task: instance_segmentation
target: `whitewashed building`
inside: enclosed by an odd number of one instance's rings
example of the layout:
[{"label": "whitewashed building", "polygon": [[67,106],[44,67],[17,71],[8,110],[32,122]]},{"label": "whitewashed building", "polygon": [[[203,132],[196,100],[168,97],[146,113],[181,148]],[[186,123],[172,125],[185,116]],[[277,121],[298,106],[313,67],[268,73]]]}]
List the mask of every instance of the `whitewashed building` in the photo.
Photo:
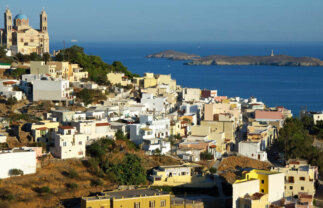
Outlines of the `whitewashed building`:
[{"label": "whitewashed building", "polygon": [[182,93],[182,97],[184,101],[189,102],[195,102],[200,100],[201,94],[201,89],[197,88],[183,88]]},{"label": "whitewashed building", "polygon": [[57,133],[56,131],[54,134],[54,148],[51,149],[51,153],[56,157],[62,159],[78,158],[82,158],[85,157],[86,153],[86,142],[87,138],[85,134],[81,134],[76,131],[76,128],[69,126],[60,126]]},{"label": "whitewashed building", "polygon": [[158,138],[154,139],[150,139],[146,140],[143,141],[143,145],[142,149],[146,151],[149,154],[153,154],[158,150],[159,150],[161,155],[164,155],[170,152],[171,150],[171,143],[168,141],[163,140]]},{"label": "whitewashed building", "polygon": [[58,79],[54,79],[48,78],[47,80],[44,78],[40,80],[34,80],[33,83],[33,101],[47,100],[52,101],[67,101],[73,99],[72,93],[73,89],[70,88],[68,80]]},{"label": "whitewashed building", "polygon": [[6,143],[7,141],[7,136],[2,134],[0,134],[0,143]]},{"label": "whitewashed building", "polygon": [[111,124],[106,121],[84,120],[80,121],[75,121],[71,123],[73,127],[75,127],[77,131],[78,132],[86,135],[86,139],[87,143],[90,143],[95,140],[105,137],[113,138],[115,133],[112,129],[111,131]]},{"label": "whitewashed building", "polygon": [[158,138],[167,138],[170,134],[170,120],[168,119],[158,119],[160,120],[155,119],[150,115],[144,115],[140,116],[140,123],[138,124],[129,124],[130,138],[130,140],[134,142],[135,144],[139,145],[143,143],[143,140],[148,140]]},{"label": "whitewashed building", "polygon": [[11,97],[15,98],[19,101],[22,100],[23,96],[23,95],[22,91],[15,90],[14,86],[18,86],[19,85],[19,81],[17,80],[1,80],[0,83],[0,95],[1,95],[7,98],[7,99]]},{"label": "whitewashed building", "polygon": [[145,93],[143,95],[142,93],[141,104],[142,104],[146,105],[147,111],[153,112],[158,114],[167,113],[168,113],[168,109],[167,104],[168,106],[167,99],[168,98],[162,97],[154,97],[153,94]]},{"label": "whitewashed building", "polygon": [[22,170],[24,175],[37,173],[36,172],[36,152],[30,149],[18,148],[14,148],[16,149],[8,150],[4,150],[0,151],[0,162],[1,166],[0,171],[0,179],[6,178],[10,177],[11,173],[12,170],[17,169]]},{"label": "whitewashed building", "polygon": [[240,155],[248,157],[254,159],[262,161],[267,161],[267,155],[266,151],[261,151],[261,144],[260,142],[242,141],[239,143],[238,151]]}]

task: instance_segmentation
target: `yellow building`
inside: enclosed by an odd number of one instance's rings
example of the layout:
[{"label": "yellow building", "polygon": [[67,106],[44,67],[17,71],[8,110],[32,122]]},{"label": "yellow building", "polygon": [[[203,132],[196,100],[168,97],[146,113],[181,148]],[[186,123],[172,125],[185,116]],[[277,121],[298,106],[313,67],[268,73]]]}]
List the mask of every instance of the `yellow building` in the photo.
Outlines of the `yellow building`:
[{"label": "yellow building", "polygon": [[107,74],[107,80],[113,85],[117,85],[126,86],[130,84],[131,83],[127,76],[126,77],[124,73],[117,73],[111,72]]},{"label": "yellow building", "polygon": [[[239,208],[240,202],[240,198],[244,198],[247,194],[250,196],[258,192],[264,195],[268,195],[268,202],[271,203],[276,202],[280,200],[284,197],[284,174],[274,171],[270,171],[253,169],[245,174],[243,179],[235,181],[233,185],[233,208]],[[260,204],[263,204],[263,202],[256,202]],[[244,208],[243,206],[240,208]]]},{"label": "yellow building", "polygon": [[197,187],[212,187],[215,185],[213,181],[208,179],[203,170],[202,166],[188,163],[181,165],[161,166],[155,169],[153,169],[153,173],[150,177],[150,181],[152,182],[152,186],[174,186]]},{"label": "yellow building", "polygon": [[123,190],[119,191],[103,192],[97,196],[89,197],[82,197],[81,204],[81,208],[170,208],[171,201],[171,195],[157,190],[147,189],[135,189],[131,190]]},{"label": "yellow building", "polygon": [[144,89],[149,88],[153,88],[157,86],[158,85],[168,85],[170,90],[172,91],[176,91],[176,86],[177,88],[176,81],[177,80],[172,80],[171,75],[160,75],[152,73],[145,73],[143,77],[133,79],[133,83],[137,86]]},{"label": "yellow building", "polygon": [[38,123],[33,123],[31,127],[31,130],[33,138],[35,142],[39,142],[50,143],[51,136],[52,132],[53,132],[57,131],[60,124],[59,122],[51,121],[49,120],[45,120]]},{"label": "yellow building", "polygon": [[19,53],[23,54],[28,55],[32,53],[36,53],[40,55],[44,53],[49,53],[49,42],[47,13],[43,10],[40,15],[40,28],[36,29],[32,28],[29,24],[29,18],[25,15],[20,13],[13,18],[11,11],[7,8],[4,14],[4,29],[0,31],[0,35],[1,45],[6,45],[7,49],[11,50],[13,56]]}]

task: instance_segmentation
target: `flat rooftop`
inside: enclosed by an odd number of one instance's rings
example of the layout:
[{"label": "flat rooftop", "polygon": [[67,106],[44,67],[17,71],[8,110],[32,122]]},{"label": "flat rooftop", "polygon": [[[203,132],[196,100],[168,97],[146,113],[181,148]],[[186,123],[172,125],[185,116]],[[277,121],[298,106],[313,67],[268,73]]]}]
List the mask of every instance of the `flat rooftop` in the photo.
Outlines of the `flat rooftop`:
[{"label": "flat rooftop", "polygon": [[97,196],[91,197],[83,197],[84,200],[95,200],[110,199],[114,198],[117,199],[121,199],[122,197],[127,198],[132,198],[148,196],[161,195],[169,195],[168,193],[159,191],[160,190],[146,189],[135,189],[133,190],[122,190],[107,192],[103,192]]}]

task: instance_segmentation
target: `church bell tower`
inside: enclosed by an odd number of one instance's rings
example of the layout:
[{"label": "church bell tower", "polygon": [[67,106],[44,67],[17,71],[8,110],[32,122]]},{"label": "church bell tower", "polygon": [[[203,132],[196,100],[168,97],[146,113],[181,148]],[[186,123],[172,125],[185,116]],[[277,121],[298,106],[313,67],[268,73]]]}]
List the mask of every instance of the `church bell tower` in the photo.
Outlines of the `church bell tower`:
[{"label": "church bell tower", "polygon": [[48,32],[48,27],[47,18],[47,14],[45,10],[43,9],[40,16],[40,31],[46,33]]},{"label": "church bell tower", "polygon": [[13,25],[12,14],[8,7],[4,15],[5,34],[3,42],[4,41],[6,44],[8,49],[9,48],[12,46],[12,28],[13,30],[12,25]]}]

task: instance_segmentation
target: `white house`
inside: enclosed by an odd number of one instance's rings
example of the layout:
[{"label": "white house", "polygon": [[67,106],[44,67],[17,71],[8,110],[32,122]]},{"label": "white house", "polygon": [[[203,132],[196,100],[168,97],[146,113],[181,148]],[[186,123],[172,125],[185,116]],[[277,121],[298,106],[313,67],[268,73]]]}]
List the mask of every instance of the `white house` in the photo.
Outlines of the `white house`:
[{"label": "white house", "polygon": [[47,78],[49,79],[42,78],[41,80],[37,80],[33,81],[33,101],[47,100],[54,101],[67,101],[73,99],[73,96],[71,95],[73,91],[74,90],[70,88],[68,80]]},{"label": "white house", "polygon": [[56,157],[62,159],[78,158],[82,158],[85,157],[86,153],[86,142],[87,138],[85,134],[81,134],[77,132],[75,128],[70,126],[60,126],[57,133],[56,131],[54,134],[54,148],[51,149],[51,153]]},{"label": "white house", "polygon": [[105,118],[105,111],[103,110],[89,110],[84,113],[86,113],[86,117],[88,118],[92,118],[100,120]]},{"label": "white house", "polygon": [[201,96],[201,89],[197,88],[183,88],[182,93],[182,97],[184,101],[191,102],[199,101]]},{"label": "white house", "polygon": [[261,142],[260,142],[243,141],[239,142],[238,152],[242,155],[250,158],[262,161],[267,161],[267,155],[266,151],[261,151]]},{"label": "white house", "polygon": [[153,139],[148,139],[143,141],[143,145],[142,149],[146,151],[150,154],[152,154],[158,149],[160,152],[160,154],[164,155],[169,152],[171,151],[171,143],[168,141],[167,141],[157,138]]},{"label": "white house", "polygon": [[147,105],[146,106],[148,111],[158,113],[156,114],[168,113],[168,109],[167,107],[168,103],[167,102],[167,98],[163,97],[154,97],[153,94],[145,93],[143,93],[142,96],[141,100],[141,104]]},{"label": "white house", "polygon": [[170,134],[170,120],[168,119],[158,119],[160,120],[155,119],[150,115],[143,115],[141,116],[140,117],[140,123],[138,124],[129,124],[130,138],[130,140],[134,142],[135,144],[139,145],[143,143],[143,140],[147,140],[157,138],[165,138],[169,136]]},{"label": "white house", "polygon": [[111,124],[106,121],[84,120],[80,121],[75,121],[71,123],[72,126],[76,128],[77,132],[82,133],[80,134],[85,134],[87,139],[85,140],[89,143],[93,141],[104,137],[108,137],[113,138],[115,133],[112,129],[111,131]]},{"label": "white house", "polygon": [[318,114],[320,113],[317,114],[313,114],[314,125],[315,124],[316,125],[318,121],[323,121],[323,111],[322,113]]},{"label": "white house", "polygon": [[0,83],[0,94],[8,99],[8,98],[12,97],[19,101],[22,100],[23,96],[23,95],[22,91],[18,91],[14,89],[14,86],[18,86],[19,85],[19,81],[17,80],[1,80]]},{"label": "white house", "polygon": [[0,151],[0,162],[1,166],[0,171],[0,179],[10,177],[11,174],[10,174],[13,169],[17,169],[22,170],[24,175],[37,173],[36,172],[36,152],[30,149],[19,148],[15,148],[11,150],[4,150]]},{"label": "white house", "polygon": [[2,134],[0,134],[0,143],[6,143],[7,141],[7,136]]}]

